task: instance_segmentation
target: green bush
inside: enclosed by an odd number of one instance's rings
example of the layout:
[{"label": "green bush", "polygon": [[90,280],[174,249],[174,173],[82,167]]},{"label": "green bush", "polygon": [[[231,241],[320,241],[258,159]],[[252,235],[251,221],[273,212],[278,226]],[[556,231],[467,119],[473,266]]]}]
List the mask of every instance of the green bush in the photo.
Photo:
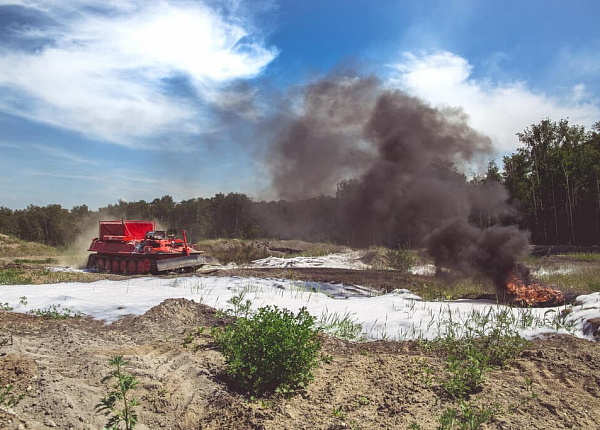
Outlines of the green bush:
[{"label": "green bush", "polygon": [[253,395],[259,396],[265,393],[276,391],[287,394],[306,387],[313,378],[312,370],[318,363],[318,352],[321,346],[318,336],[318,331],[314,329],[315,319],[303,307],[296,315],[285,309],[281,310],[276,307],[267,306],[259,309],[254,316],[239,318],[222,330],[215,331],[214,335],[226,360],[228,376],[235,385]]},{"label": "green bush", "polygon": [[393,269],[400,271],[404,273],[408,273],[415,265],[417,260],[414,254],[409,250],[400,246],[398,249],[388,249],[386,253],[386,258],[388,262],[388,266]]}]

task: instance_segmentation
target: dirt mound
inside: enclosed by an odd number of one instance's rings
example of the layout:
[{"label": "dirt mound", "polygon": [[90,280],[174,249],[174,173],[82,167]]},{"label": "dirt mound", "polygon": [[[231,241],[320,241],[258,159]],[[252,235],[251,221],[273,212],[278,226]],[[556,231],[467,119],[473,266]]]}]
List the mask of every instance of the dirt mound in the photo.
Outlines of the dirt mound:
[{"label": "dirt mound", "polygon": [[[206,330],[195,335],[192,342],[184,341],[186,334],[199,326],[206,327],[221,323],[212,308],[184,299],[169,299],[140,316],[125,318],[111,325],[85,318],[54,320],[0,311],[1,331],[13,334],[13,342],[0,348],[0,376],[3,384],[14,383],[13,393],[25,396],[16,406],[0,408],[0,427],[9,429],[26,428],[103,428],[106,418],[94,412],[95,406],[106,393],[107,385],[101,380],[111,370],[108,361],[113,355],[124,355],[131,363],[126,367],[140,382],[134,394],[140,399],[138,429],[223,429],[263,428],[270,429],[407,428],[415,422],[423,429],[436,429],[440,414],[456,403],[440,394],[446,361],[436,352],[423,349],[417,342],[374,342],[359,345],[323,336],[322,362],[316,370],[314,380],[305,391],[289,399],[279,397],[251,400],[229,389],[222,379],[224,361]],[[600,364],[597,360],[600,344],[568,336],[556,336],[549,339],[533,342],[523,355],[504,368],[492,372],[480,392],[468,399],[476,405],[496,406],[499,411],[486,428],[598,428],[600,423]]]},{"label": "dirt mound", "polygon": [[111,329],[126,333],[139,339],[163,339],[169,335],[175,335],[185,329],[190,330],[200,326],[213,326],[223,324],[223,320],[216,317],[216,310],[215,309],[188,299],[179,298],[175,299],[167,299],[140,316],[127,316],[113,323]]}]

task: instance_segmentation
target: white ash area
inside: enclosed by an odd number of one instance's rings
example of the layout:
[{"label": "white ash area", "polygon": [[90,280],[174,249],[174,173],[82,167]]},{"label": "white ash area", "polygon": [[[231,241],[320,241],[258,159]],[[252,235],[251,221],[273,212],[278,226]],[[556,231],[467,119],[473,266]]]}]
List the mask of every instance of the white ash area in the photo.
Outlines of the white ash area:
[{"label": "white ash area", "polygon": [[154,277],[142,277],[119,281],[104,280],[90,283],[75,282],[43,285],[6,285],[2,287],[2,300],[19,313],[56,306],[109,322],[129,314],[140,315],[168,298],[185,298],[223,310],[232,308],[232,298],[239,297],[250,300],[252,310],[269,305],[288,309],[294,312],[303,307],[318,319],[326,317],[348,318],[361,326],[364,338],[368,340],[385,339],[391,340],[430,339],[442,334],[447,328],[449,321],[456,325],[455,329],[468,325],[468,321],[484,318],[493,326],[495,319],[510,320],[512,329],[528,338],[554,333],[569,334],[584,338],[595,339],[591,324],[600,317],[600,293],[579,296],[573,305],[544,308],[523,309],[481,300],[426,301],[407,290],[398,290],[384,295],[371,295],[367,288],[337,284],[237,277],[191,277],[169,279]]},{"label": "white ash area", "polygon": [[73,267],[63,266],[49,266],[45,267],[45,269],[51,272],[75,273],[81,273],[88,272],[91,270],[86,269],[82,269]]},{"label": "white ash area", "polygon": [[257,268],[327,268],[340,269],[363,270],[369,269],[370,266],[359,260],[364,256],[364,252],[360,251],[352,251],[341,253],[334,253],[322,256],[308,257],[293,257],[289,258],[273,257],[273,256],[253,261],[246,267]]},{"label": "white ash area", "polygon": [[[361,261],[365,255],[365,251],[350,251],[341,253],[334,253],[322,256],[285,258],[277,257],[269,257],[262,259],[256,260],[244,267],[259,268],[323,268],[338,269],[361,270],[368,270],[374,267]],[[418,264],[410,269],[409,273],[415,275],[433,276],[436,272],[436,267],[432,264]],[[239,266],[230,264],[224,268],[234,268]]]},{"label": "white ash area", "polygon": [[433,264],[420,264],[413,266],[409,271],[409,273],[415,275],[430,276],[434,276],[436,273],[436,266]]}]

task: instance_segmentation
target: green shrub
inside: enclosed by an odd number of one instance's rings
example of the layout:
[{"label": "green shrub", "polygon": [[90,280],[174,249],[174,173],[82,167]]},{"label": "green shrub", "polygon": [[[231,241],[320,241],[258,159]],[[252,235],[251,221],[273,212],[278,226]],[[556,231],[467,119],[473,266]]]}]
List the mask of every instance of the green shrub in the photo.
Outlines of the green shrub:
[{"label": "green shrub", "polygon": [[398,249],[391,249],[387,250],[386,254],[386,258],[388,262],[388,266],[393,269],[406,273],[410,271],[415,265],[417,260],[414,254],[409,250],[400,246]]},{"label": "green shrub", "polygon": [[220,330],[213,331],[225,359],[227,366],[227,373],[232,382],[245,391],[257,396],[274,391],[289,394],[296,390],[306,387],[313,377],[312,369],[318,364],[318,352],[321,346],[318,336],[318,331],[314,329],[315,319],[303,308],[295,315],[290,311],[269,306],[258,309],[257,313],[250,317],[239,318],[233,323]]}]

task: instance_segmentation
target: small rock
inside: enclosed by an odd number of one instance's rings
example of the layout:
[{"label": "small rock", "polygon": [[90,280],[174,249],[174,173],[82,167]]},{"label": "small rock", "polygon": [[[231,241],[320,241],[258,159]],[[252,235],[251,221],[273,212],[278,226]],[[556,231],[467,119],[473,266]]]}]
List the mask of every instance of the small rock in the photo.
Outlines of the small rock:
[{"label": "small rock", "polygon": [[53,419],[47,418],[44,422],[45,425],[49,427],[56,427],[56,423],[52,420]]},{"label": "small rock", "polygon": [[583,331],[584,335],[589,336],[594,338],[594,340],[600,340],[600,318],[591,318],[584,323],[583,327]]}]

